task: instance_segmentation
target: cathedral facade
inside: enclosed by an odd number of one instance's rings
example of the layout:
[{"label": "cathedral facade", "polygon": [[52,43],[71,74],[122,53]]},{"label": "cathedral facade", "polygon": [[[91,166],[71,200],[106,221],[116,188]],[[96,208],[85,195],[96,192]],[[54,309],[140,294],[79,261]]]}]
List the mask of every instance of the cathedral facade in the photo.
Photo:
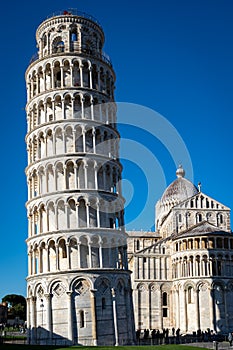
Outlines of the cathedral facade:
[{"label": "cathedral facade", "polygon": [[230,226],[230,209],[216,200],[201,192],[201,185],[197,187],[185,178],[185,172],[181,165],[176,172],[177,178],[165,191],[156,205],[156,232],[129,232],[128,247],[129,266],[132,271],[132,279],[135,316],[135,325],[137,329],[179,329],[183,334],[209,330],[225,333],[233,330],[233,237]]}]

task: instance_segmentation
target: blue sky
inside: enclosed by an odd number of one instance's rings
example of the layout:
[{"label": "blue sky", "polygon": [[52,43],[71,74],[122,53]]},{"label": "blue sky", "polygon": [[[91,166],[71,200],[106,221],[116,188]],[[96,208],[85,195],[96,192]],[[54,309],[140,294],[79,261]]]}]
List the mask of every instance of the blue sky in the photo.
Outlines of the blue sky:
[{"label": "blue sky", "polygon": [[[36,52],[35,33],[37,26],[48,16],[54,12],[70,8],[77,8],[96,17],[103,26],[106,36],[105,52],[110,55],[117,76],[115,101],[141,105],[158,112],[171,123],[181,136],[189,152],[193,168],[194,182],[202,181],[202,191],[228,206],[233,208],[233,197],[231,188],[233,167],[232,160],[233,74],[233,2],[229,0],[157,0],[131,1],[127,0],[109,1],[105,0],[65,1],[42,0],[37,2],[23,0],[15,3],[5,2],[0,6],[2,15],[0,29],[3,34],[1,42],[0,70],[1,78],[1,155],[2,159],[1,182],[1,250],[0,261],[1,271],[0,298],[9,293],[25,294],[27,267],[26,245],[27,227],[25,204],[27,193],[24,171],[26,164],[26,147],[24,141],[26,130],[25,104],[26,100],[24,74],[32,55]],[[156,123],[151,121],[151,134],[132,126],[121,128],[123,142],[128,139],[138,144],[142,150],[142,156],[138,155],[138,161],[129,157],[122,161],[124,166],[125,196],[128,201],[126,211],[126,219],[129,229],[151,229],[154,219],[154,205],[149,205],[134,227],[133,219],[139,215],[145,205],[149,190],[150,201],[155,203],[168,184],[174,180],[177,162],[166,146],[173,136],[168,133],[165,144],[153,135],[158,135]],[[149,177],[147,172],[150,155],[156,162],[151,164]],[[180,162],[186,165],[181,153]],[[187,177],[191,179],[192,175],[188,170]],[[148,118],[146,113],[142,118]],[[125,150],[121,148],[123,155]]]}]

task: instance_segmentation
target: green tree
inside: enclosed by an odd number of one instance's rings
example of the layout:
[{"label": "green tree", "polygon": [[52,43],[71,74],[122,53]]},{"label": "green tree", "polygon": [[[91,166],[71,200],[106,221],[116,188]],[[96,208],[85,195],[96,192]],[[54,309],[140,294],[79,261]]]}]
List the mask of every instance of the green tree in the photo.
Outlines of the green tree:
[{"label": "green tree", "polygon": [[2,298],[2,302],[6,302],[8,303],[8,307],[9,313],[10,314],[14,317],[18,317],[23,320],[26,320],[26,298],[21,295],[14,294],[11,294],[7,295]]}]

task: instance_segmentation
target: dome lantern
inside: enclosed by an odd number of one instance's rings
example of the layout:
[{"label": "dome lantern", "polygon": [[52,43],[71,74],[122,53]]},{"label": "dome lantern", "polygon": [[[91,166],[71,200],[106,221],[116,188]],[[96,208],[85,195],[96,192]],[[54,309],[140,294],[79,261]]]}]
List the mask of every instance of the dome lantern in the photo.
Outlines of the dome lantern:
[{"label": "dome lantern", "polygon": [[185,177],[185,171],[182,166],[183,165],[179,165],[178,169],[176,170],[176,174],[178,178]]}]

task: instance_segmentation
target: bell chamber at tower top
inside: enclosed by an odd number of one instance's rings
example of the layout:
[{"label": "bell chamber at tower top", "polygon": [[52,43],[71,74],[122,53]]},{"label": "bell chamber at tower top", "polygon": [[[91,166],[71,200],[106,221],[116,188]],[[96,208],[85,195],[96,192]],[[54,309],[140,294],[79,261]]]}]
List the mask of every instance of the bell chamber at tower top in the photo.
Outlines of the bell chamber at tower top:
[{"label": "bell chamber at tower top", "polygon": [[111,62],[109,56],[104,53],[102,49],[104,44],[104,34],[102,28],[95,18],[82,12],[73,9],[68,11],[64,11],[54,14],[48,19],[43,22],[38,28],[36,34],[36,38],[38,49],[38,53],[31,59],[33,61],[38,58],[40,59],[55,54],[61,54],[64,52],[67,54],[77,53],[99,58],[111,66]]},{"label": "bell chamber at tower top", "polygon": [[[53,90],[71,88],[73,92],[71,99],[74,99],[75,90],[81,89],[80,94],[85,89],[86,93],[90,90],[94,90],[95,96],[89,96],[90,100],[95,105],[114,101],[115,75],[110,59],[102,50],[104,42],[104,34],[102,29],[98,22],[91,17],[73,10],[73,12],[64,12],[57,14],[41,23],[36,32],[36,37],[38,53],[34,55],[26,72],[28,110],[32,110],[37,103],[36,98]],[[81,99],[86,99],[85,95],[80,96]],[[32,106],[31,104],[32,99],[34,101]],[[46,94],[44,98],[49,98]]]}]

